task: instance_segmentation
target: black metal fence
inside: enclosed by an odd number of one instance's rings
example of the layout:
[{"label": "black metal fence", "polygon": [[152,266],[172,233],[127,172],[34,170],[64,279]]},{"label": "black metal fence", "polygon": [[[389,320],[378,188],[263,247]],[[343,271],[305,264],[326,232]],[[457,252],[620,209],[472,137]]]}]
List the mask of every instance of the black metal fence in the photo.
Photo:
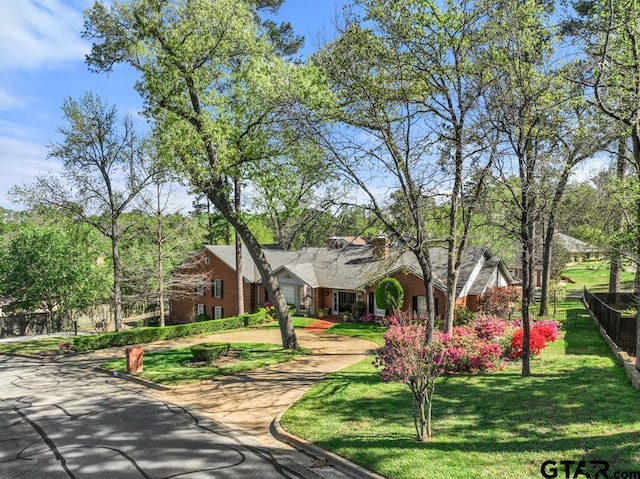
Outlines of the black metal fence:
[{"label": "black metal fence", "polygon": [[[636,355],[637,318],[635,314],[632,316],[623,315],[621,311],[631,307],[635,310],[637,307],[638,296],[626,293],[591,293],[585,288],[583,294],[584,299],[590,310],[611,339],[618,347],[632,356]],[[615,305],[621,309],[615,309],[609,305]]]}]

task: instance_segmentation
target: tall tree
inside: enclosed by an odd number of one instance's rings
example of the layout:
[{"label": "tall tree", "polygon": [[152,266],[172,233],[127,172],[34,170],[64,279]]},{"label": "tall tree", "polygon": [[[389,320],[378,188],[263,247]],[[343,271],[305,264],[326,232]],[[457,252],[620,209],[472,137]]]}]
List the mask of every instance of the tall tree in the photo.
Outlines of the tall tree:
[{"label": "tall tree", "polygon": [[238,232],[258,269],[277,312],[283,347],[296,349],[298,345],[285,298],[257,239],[247,224],[234,209],[229,178],[244,172],[243,165],[283,155],[289,145],[296,143],[295,117],[307,102],[321,101],[316,80],[318,76],[314,69],[287,61],[281,54],[294,47],[286,36],[274,35],[274,29],[263,25],[258,16],[262,8],[276,9],[283,1],[211,0],[194,0],[187,2],[168,2],[160,0],[135,0],[128,2],[114,2],[109,9],[99,2],[87,11],[84,36],[94,42],[91,53],[86,60],[95,71],[109,71],[115,63],[127,63],[139,71],[143,77],[137,87],[143,98],[147,113],[153,120],[163,140],[163,145],[177,160],[175,166],[186,176],[197,191],[202,191]]},{"label": "tall tree", "polygon": [[96,95],[88,92],[79,101],[68,97],[62,107],[65,124],[57,129],[63,137],[63,141],[49,145],[49,156],[63,161],[63,170],[60,176],[39,176],[33,184],[13,187],[11,194],[29,206],[43,205],[57,208],[74,218],[92,226],[110,240],[113,271],[113,299],[114,325],[116,330],[120,329],[122,310],[122,298],[121,289],[122,269],[119,248],[124,232],[120,221],[122,216],[130,207],[139,194],[149,183],[152,177],[151,161],[147,155],[143,139],[137,135],[131,117],[125,117],[120,128],[116,108],[105,103]]},{"label": "tall tree", "polygon": [[[514,215],[518,220],[518,229],[513,233],[521,245],[522,279],[522,311],[523,335],[522,376],[530,376],[530,356],[529,352],[531,309],[534,300],[535,278],[534,274],[536,229],[542,206],[541,180],[551,159],[552,141],[550,133],[560,105],[567,100],[567,87],[553,69],[551,60],[554,52],[555,38],[549,22],[550,6],[533,0],[518,1],[507,0],[498,3],[488,31],[491,46],[488,51],[497,80],[492,84],[487,96],[487,101],[490,106],[490,120],[493,127],[500,133],[504,147],[500,171],[511,196]],[[511,180],[514,170],[518,176],[518,182],[514,184]]]},{"label": "tall tree", "polygon": [[[474,116],[482,105],[481,95],[486,87],[486,80],[476,62],[482,47],[481,28],[484,16],[472,1],[434,3],[412,0],[355,0],[356,12],[348,19],[339,39],[316,57],[326,70],[341,100],[342,111],[339,119],[347,128],[341,143],[333,139],[328,142],[343,171],[350,176],[360,176],[353,182],[367,194],[369,201],[388,231],[401,238],[418,259],[424,277],[428,316],[434,317],[433,285],[428,246],[435,244],[424,224],[436,197],[446,198],[448,221],[444,237],[448,249],[447,298],[444,317],[446,330],[452,329],[457,286],[462,255],[467,244],[471,220],[491,164],[492,156],[485,151]],[[372,188],[367,173],[384,175],[383,185],[393,193],[381,202],[380,188]],[[403,214],[392,218],[387,209],[391,202],[402,205]],[[343,152],[338,152],[336,146],[341,144]]]},{"label": "tall tree", "polygon": [[447,230],[445,234],[447,249],[447,291],[444,318],[444,330],[451,332],[453,325],[458,280],[463,254],[468,242],[473,217],[494,159],[491,153],[492,135],[484,130],[476,119],[483,108],[482,95],[491,80],[481,61],[485,41],[483,27],[486,17],[478,2],[471,0],[446,0],[442,2],[371,0],[359,0],[368,13],[368,20],[375,22],[377,33],[402,53],[407,69],[401,74],[414,83],[414,99],[420,112],[424,114],[424,125],[417,125],[413,134],[419,134],[420,129],[436,141],[440,164],[444,172],[440,178],[440,189],[447,189]]},{"label": "tall tree", "polygon": [[[582,46],[586,54],[585,65],[586,76],[585,83],[591,87],[594,101],[598,108],[622,127],[626,128],[632,144],[632,160],[635,166],[636,183],[640,184],[640,54],[638,45],[640,44],[640,0],[583,0],[573,2],[576,15],[568,27],[573,34],[582,41]],[[640,292],[640,193],[635,199],[635,242],[633,254],[636,265],[636,293]],[[640,307],[638,316],[636,368],[640,369]]]}]

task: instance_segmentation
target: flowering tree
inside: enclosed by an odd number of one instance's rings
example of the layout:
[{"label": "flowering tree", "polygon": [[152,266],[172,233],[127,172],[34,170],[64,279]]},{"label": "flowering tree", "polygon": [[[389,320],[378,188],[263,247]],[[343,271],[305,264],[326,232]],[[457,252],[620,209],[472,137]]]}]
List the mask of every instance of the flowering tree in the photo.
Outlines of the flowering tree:
[{"label": "flowering tree", "polygon": [[442,372],[442,357],[441,344],[435,341],[428,346],[425,342],[427,324],[413,321],[409,315],[399,314],[389,318],[389,327],[384,336],[385,344],[377,353],[376,365],[382,368],[382,379],[386,382],[401,382],[409,386],[413,397],[413,419],[418,441],[428,441],[431,437],[431,409],[436,380]]},{"label": "flowering tree", "polygon": [[[377,353],[375,365],[382,368],[382,379],[386,382],[401,382],[409,386],[413,397],[413,419],[418,441],[428,441],[431,437],[431,412],[436,380],[443,374],[479,373],[497,370],[504,367],[505,359],[519,359],[522,355],[523,329],[516,326],[516,322],[490,315],[479,316],[466,325],[454,327],[452,332],[435,333],[431,343],[425,343],[428,322],[425,317],[415,316],[400,311],[387,318],[388,328],[384,336],[385,344]],[[532,354],[538,354],[551,342],[559,338],[558,323],[554,321],[539,321],[532,326],[529,345]]]}]

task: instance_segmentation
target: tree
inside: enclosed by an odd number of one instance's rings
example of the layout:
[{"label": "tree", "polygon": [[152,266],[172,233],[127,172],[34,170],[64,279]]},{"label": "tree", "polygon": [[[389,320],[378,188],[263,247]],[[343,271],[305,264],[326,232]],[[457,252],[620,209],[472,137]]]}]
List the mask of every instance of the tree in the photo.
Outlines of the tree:
[{"label": "tree", "polygon": [[280,54],[295,46],[284,36],[273,35],[275,29],[263,28],[258,15],[263,8],[277,9],[283,1],[195,0],[187,2],[168,2],[157,0],[136,0],[125,3],[114,2],[110,10],[98,2],[86,13],[84,37],[94,42],[87,62],[94,71],[110,71],[115,63],[128,63],[143,75],[137,87],[144,100],[146,114],[152,119],[167,155],[176,159],[174,167],[184,174],[195,190],[203,192],[240,235],[260,274],[277,313],[284,348],[297,348],[298,344],[285,298],[257,239],[241,216],[236,213],[232,199],[230,178],[243,175],[248,164],[264,164],[265,160],[287,155],[287,148],[296,144],[305,131],[295,127],[297,115],[312,103],[323,101],[324,96],[318,81],[320,77],[314,68],[286,61]]},{"label": "tree", "polygon": [[165,326],[166,300],[169,294],[179,295],[184,290],[193,291],[208,278],[197,275],[193,278],[175,274],[175,269],[180,265],[196,250],[201,247],[205,232],[196,219],[188,217],[177,211],[172,211],[171,204],[176,186],[170,172],[160,167],[155,172],[152,185],[141,193],[139,201],[140,209],[124,216],[123,222],[129,233],[123,242],[121,250],[123,261],[123,295],[133,303],[143,304],[147,307],[156,306],[161,327]]},{"label": "tree", "polygon": [[[338,167],[367,198],[367,203],[385,229],[416,255],[424,279],[427,315],[434,317],[433,281],[428,247],[444,241],[448,248],[447,297],[445,308],[445,329],[452,329],[458,277],[463,253],[467,243],[472,218],[493,158],[486,146],[489,136],[484,136],[474,118],[482,107],[481,94],[486,87],[486,79],[476,61],[482,48],[481,27],[484,17],[480,9],[471,1],[434,3],[409,0],[357,0],[353,3],[360,13],[348,17],[339,38],[314,57],[325,70],[340,101],[339,128],[330,131],[330,138],[325,143]],[[432,229],[426,226],[436,203],[446,202],[446,226],[443,237],[435,237]],[[385,177],[384,185],[379,189],[375,177]]]},{"label": "tree", "polygon": [[428,325],[403,321],[394,318],[384,335],[385,345],[378,350],[376,357],[376,365],[382,368],[382,377],[385,382],[401,382],[409,386],[413,399],[413,410],[412,414],[418,442],[429,441],[432,436],[431,419],[432,403],[436,381],[443,371],[440,361],[442,357],[442,344],[437,342],[427,345],[424,340],[428,335],[425,329]]},{"label": "tree", "polygon": [[[590,87],[594,102],[602,113],[610,118],[626,129],[632,143],[632,160],[635,165],[635,180],[640,184],[640,88],[640,55],[638,55],[638,45],[640,41],[640,3],[636,0],[582,0],[573,3],[576,16],[567,26],[568,30],[580,40],[585,54],[584,69],[586,73],[584,83]],[[633,254],[636,264],[636,293],[640,292],[640,194],[635,199],[635,242]],[[638,312],[636,368],[640,369],[640,307]]]},{"label": "tree", "polygon": [[[541,213],[543,195],[540,189],[545,171],[552,161],[552,131],[560,106],[570,98],[567,94],[568,85],[554,70],[551,60],[554,52],[554,33],[549,25],[550,6],[530,0],[522,2],[509,0],[500,4],[487,31],[490,38],[490,47],[488,51],[496,80],[488,91],[486,102],[490,105],[489,118],[492,126],[501,136],[503,156],[499,165],[503,183],[511,195],[513,213],[518,223],[517,231],[512,232],[521,244],[522,280],[522,313],[523,333],[522,376],[530,376],[529,340],[531,316],[529,311],[534,299],[535,278],[534,274],[535,258],[536,224]],[[518,179],[517,183],[511,182],[513,170],[517,172]]]},{"label": "tree", "polygon": [[62,142],[49,145],[49,156],[63,161],[63,171],[60,177],[39,176],[33,184],[12,188],[11,194],[30,206],[43,205],[56,208],[73,218],[92,226],[110,240],[113,271],[113,304],[115,329],[119,331],[121,320],[121,262],[119,248],[124,232],[119,220],[152,179],[151,161],[146,154],[143,140],[137,135],[131,117],[125,117],[121,128],[118,127],[117,109],[105,103],[97,96],[87,92],[79,101],[69,98],[64,102],[62,108],[65,124],[57,129],[64,137]]},{"label": "tree", "polygon": [[104,291],[108,289],[109,274],[107,268],[99,263],[100,252],[95,248],[97,241],[86,228],[68,226],[65,230],[60,227],[23,225],[19,232],[5,247],[0,249],[0,291],[3,297],[10,301],[10,309],[20,311],[35,312],[41,309],[46,309],[51,319],[69,325],[75,314],[86,311],[90,307],[104,301]]}]

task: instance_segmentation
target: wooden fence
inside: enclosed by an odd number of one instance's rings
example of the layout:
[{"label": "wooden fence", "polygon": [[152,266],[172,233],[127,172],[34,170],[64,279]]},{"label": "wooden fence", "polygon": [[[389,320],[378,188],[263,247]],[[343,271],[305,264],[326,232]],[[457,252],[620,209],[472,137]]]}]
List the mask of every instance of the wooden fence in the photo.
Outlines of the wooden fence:
[{"label": "wooden fence", "polygon": [[591,293],[585,288],[583,292],[584,299],[587,304],[589,309],[614,343],[620,348],[632,356],[636,355],[637,316],[623,316],[621,310],[612,308],[609,304],[631,306],[635,309],[637,305],[638,296],[625,293]]}]

